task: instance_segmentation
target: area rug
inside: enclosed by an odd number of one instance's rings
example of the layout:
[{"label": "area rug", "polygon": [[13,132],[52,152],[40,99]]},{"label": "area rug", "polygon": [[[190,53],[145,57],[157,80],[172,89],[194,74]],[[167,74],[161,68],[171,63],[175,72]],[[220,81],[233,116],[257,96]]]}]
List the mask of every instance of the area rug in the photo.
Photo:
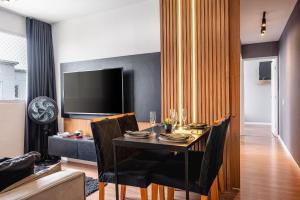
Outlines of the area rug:
[{"label": "area rug", "polygon": [[85,180],[85,188],[86,196],[88,196],[97,191],[98,189],[98,179],[95,179],[91,177],[86,177]]},{"label": "area rug", "polygon": [[[98,189],[98,179],[95,179],[91,177],[85,177],[85,188],[86,196],[88,196],[97,191]],[[49,168],[49,166],[42,164],[35,166],[34,171],[36,173],[42,170]]]}]

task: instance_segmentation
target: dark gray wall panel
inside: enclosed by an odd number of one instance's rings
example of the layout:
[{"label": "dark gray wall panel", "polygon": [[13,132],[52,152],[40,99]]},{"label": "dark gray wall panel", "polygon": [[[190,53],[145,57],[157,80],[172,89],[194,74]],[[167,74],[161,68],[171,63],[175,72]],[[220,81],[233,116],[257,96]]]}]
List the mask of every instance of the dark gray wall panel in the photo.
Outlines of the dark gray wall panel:
[{"label": "dark gray wall panel", "polygon": [[300,99],[300,31],[300,1],[298,1],[291,15],[280,39],[279,48],[279,117],[279,125],[280,135],[290,152],[300,167],[300,103],[299,105]]},{"label": "dark gray wall panel", "polygon": [[[123,67],[124,71],[124,108],[125,112],[136,112],[136,116],[138,121],[149,121],[149,112],[153,110],[157,112],[157,119],[160,120],[161,116],[161,105],[160,64],[160,54],[158,51],[157,53],[153,53],[134,55],[110,58],[92,60],[66,63],[61,63],[61,86],[63,87],[63,73],[66,72],[82,71],[95,70],[110,68],[116,68]],[[63,96],[63,88],[62,89],[62,98]],[[63,97],[62,99],[62,106],[63,104]]]},{"label": "dark gray wall panel", "polygon": [[278,43],[276,40],[275,42],[271,42],[259,43],[242,45],[242,58],[245,59],[250,58],[269,57],[274,56],[278,56]]}]

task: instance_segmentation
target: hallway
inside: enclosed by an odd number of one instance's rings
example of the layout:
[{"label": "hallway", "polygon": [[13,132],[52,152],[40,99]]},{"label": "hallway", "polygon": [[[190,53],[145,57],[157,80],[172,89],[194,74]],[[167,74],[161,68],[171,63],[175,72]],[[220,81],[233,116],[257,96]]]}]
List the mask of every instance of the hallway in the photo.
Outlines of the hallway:
[{"label": "hallway", "polygon": [[241,184],[240,199],[245,200],[261,199],[266,200],[270,199],[275,200],[279,199],[292,200],[300,199],[300,169],[290,155],[284,148],[280,141],[272,136],[270,126],[246,125],[244,127],[244,131],[241,136]]}]

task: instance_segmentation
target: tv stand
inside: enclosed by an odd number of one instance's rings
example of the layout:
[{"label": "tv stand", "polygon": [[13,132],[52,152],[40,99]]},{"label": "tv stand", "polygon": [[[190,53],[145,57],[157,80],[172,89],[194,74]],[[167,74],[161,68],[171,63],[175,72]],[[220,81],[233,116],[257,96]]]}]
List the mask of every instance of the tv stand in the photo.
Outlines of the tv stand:
[{"label": "tv stand", "polygon": [[55,136],[52,136],[48,137],[48,154],[54,156],[64,157],[76,159],[89,161],[96,162],[96,153],[94,141],[89,139],[85,139],[85,138],[81,139],[63,138]]},{"label": "tv stand", "polygon": [[[62,138],[54,136],[50,136],[48,139],[48,154],[55,156],[71,158],[95,162],[96,158],[95,145],[93,140],[88,140],[84,138],[82,139]],[[90,119],[84,119],[64,118],[64,131],[72,133],[79,129],[84,133],[82,134],[87,136],[92,137],[91,123],[94,118]],[[141,130],[149,128],[150,126],[149,122],[138,122],[139,128]]]}]

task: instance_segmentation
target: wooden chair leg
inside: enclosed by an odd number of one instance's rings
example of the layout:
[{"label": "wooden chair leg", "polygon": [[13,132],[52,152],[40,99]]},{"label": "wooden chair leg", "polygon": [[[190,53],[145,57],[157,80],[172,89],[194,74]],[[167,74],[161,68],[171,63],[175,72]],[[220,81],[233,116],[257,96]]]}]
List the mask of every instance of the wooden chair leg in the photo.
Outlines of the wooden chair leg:
[{"label": "wooden chair leg", "polygon": [[157,200],[158,198],[158,185],[153,183],[151,184],[152,188],[152,200]]},{"label": "wooden chair leg", "polygon": [[168,187],[167,200],[174,200],[174,188],[170,187]]},{"label": "wooden chair leg", "polygon": [[99,200],[104,200],[105,198],[105,183],[103,182],[99,182]]},{"label": "wooden chair leg", "polygon": [[121,200],[125,200],[126,192],[126,185],[121,185],[121,191],[120,198]]},{"label": "wooden chair leg", "polygon": [[200,200],[208,200],[208,196],[201,195]]},{"label": "wooden chair leg", "polygon": [[159,185],[159,192],[160,200],[165,200],[164,186],[163,185]]},{"label": "wooden chair leg", "polygon": [[219,171],[218,176],[218,182],[219,188],[221,193],[225,191],[224,176],[224,174],[223,165],[222,165]]},{"label": "wooden chair leg", "polygon": [[141,200],[147,200],[148,198],[147,188],[140,188],[141,196]]},{"label": "wooden chair leg", "polygon": [[210,189],[211,196],[211,200],[219,200],[219,196],[218,183],[218,177],[216,177],[215,180],[214,180],[212,185]]}]

